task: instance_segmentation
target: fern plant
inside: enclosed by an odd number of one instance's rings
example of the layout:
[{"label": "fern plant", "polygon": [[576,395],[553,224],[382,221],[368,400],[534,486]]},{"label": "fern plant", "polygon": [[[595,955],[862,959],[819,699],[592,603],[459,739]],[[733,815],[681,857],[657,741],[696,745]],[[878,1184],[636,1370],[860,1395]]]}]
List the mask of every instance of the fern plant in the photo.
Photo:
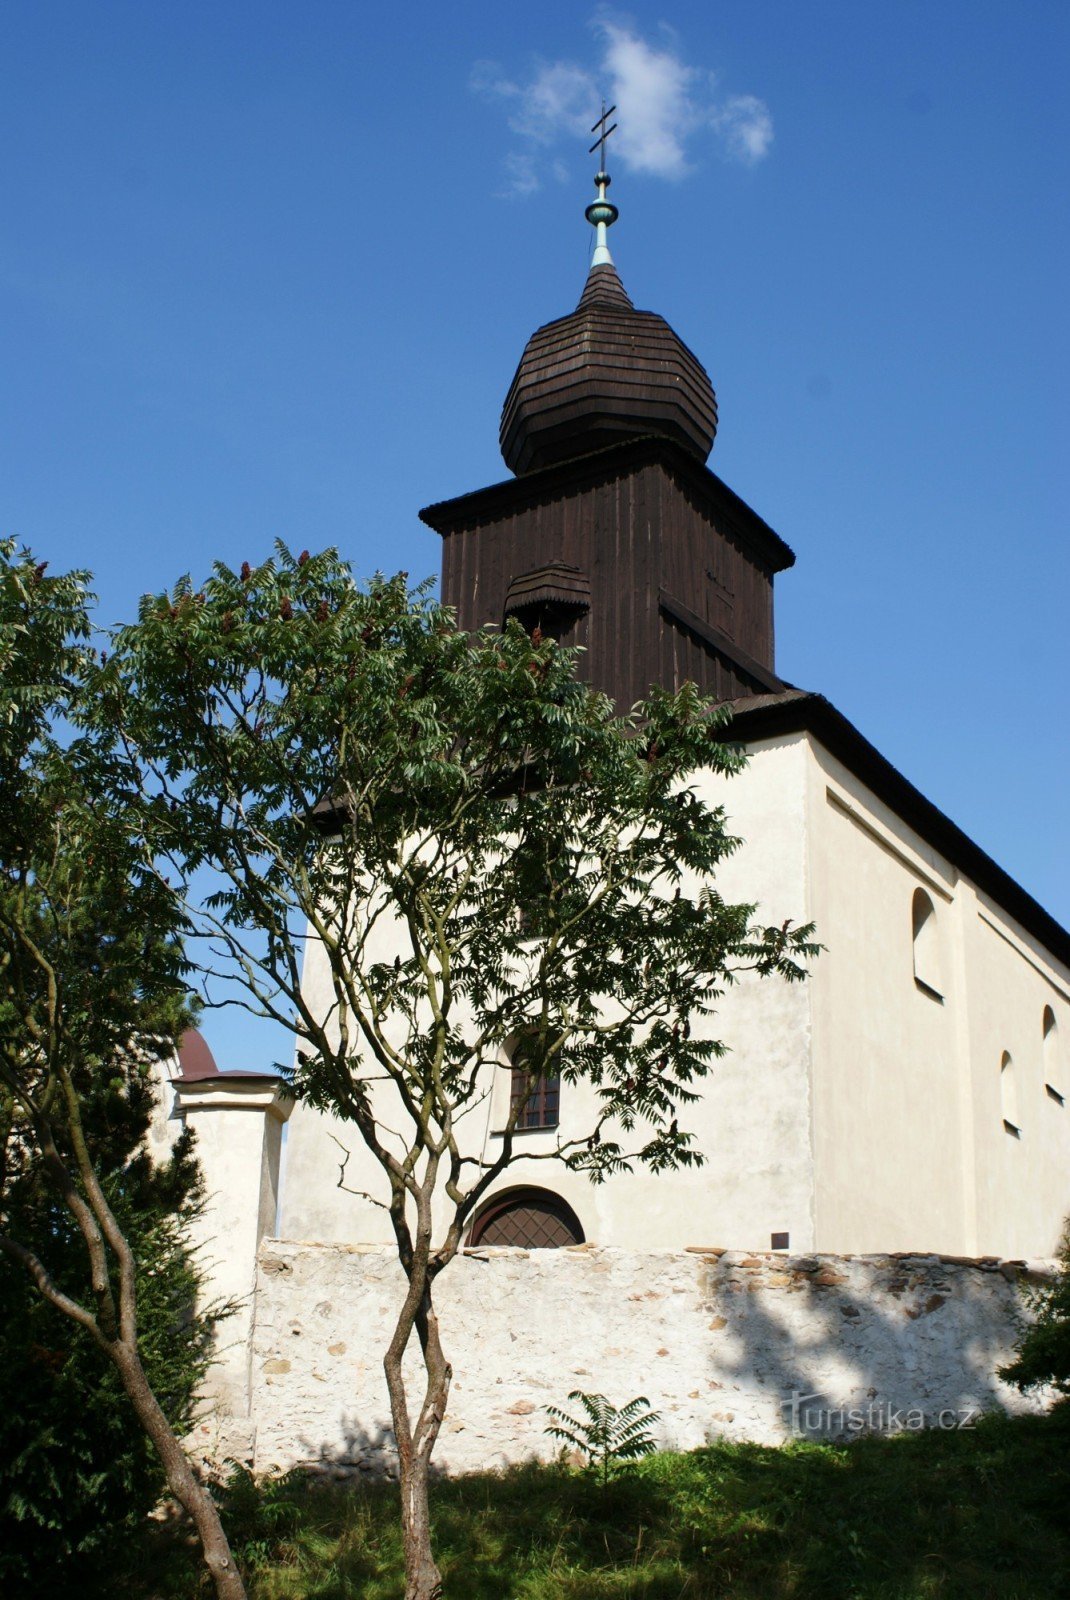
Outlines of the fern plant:
[{"label": "fern plant", "polygon": [[231,1460],[231,1473],[218,1491],[221,1514],[232,1550],[247,1575],[251,1575],[274,1558],[281,1544],[295,1533],[300,1521],[301,1507],[298,1496],[303,1479],[298,1469],[279,1475],[265,1475],[258,1479],[242,1464]]},{"label": "fern plant", "polygon": [[651,1454],[657,1447],[651,1431],[660,1418],[645,1396],[637,1396],[618,1410],[601,1394],[576,1390],[569,1393],[569,1401],[578,1402],[584,1415],[577,1418],[552,1405],[545,1408],[552,1421],[546,1433],[580,1452],[586,1468],[597,1473],[604,1487],[614,1468]]}]

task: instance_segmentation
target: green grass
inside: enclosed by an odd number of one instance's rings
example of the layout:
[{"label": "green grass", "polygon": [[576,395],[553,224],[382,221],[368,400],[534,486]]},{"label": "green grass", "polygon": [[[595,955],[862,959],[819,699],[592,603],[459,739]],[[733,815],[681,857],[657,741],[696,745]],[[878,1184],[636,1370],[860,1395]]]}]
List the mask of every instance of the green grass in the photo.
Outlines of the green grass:
[{"label": "green grass", "polygon": [[[448,1599],[467,1600],[786,1600],[814,1596],[829,1600],[1036,1600],[1070,1595],[1070,1418],[987,1419],[973,1431],[864,1439],[848,1446],[799,1444],[778,1448],[723,1444],[684,1455],[656,1455],[620,1474],[604,1491],[591,1478],[559,1466],[533,1466],[437,1482],[433,1491],[436,1548]],[[247,1482],[232,1487],[226,1516],[255,1600],[396,1600],[402,1593],[396,1490],[386,1484],[343,1486],[292,1478],[258,1492]],[[129,1596],[192,1597],[202,1593],[187,1552],[162,1541],[149,1584],[115,1590]]]}]

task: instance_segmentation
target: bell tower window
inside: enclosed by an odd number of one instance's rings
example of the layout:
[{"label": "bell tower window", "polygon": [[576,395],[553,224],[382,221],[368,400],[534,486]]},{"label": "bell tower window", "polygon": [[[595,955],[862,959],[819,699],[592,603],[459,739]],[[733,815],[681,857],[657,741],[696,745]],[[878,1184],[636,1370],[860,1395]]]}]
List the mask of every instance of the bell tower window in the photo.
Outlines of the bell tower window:
[{"label": "bell tower window", "polygon": [[512,578],[508,587],[504,609],[506,618],[515,617],[530,635],[538,628],[542,636],[552,638],[558,642],[567,642],[578,621],[590,608],[590,585],[586,577],[577,567],[562,563],[552,563]]}]

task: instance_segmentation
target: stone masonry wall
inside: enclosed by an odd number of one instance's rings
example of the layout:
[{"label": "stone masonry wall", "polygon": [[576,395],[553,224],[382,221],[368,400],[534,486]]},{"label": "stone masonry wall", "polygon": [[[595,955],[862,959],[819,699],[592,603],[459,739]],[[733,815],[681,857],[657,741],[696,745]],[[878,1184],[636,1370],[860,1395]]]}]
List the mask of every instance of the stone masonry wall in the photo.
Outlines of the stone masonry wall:
[{"label": "stone masonry wall", "polygon": [[[563,1250],[478,1249],[456,1260],[439,1281],[435,1298],[455,1380],[435,1460],[449,1471],[474,1470],[553,1454],[543,1407],[565,1404],[570,1389],[604,1393],[617,1406],[642,1393],[661,1415],[660,1442],[669,1448],[690,1449],[715,1436],[773,1443],[799,1432],[827,1436],[928,1425],[954,1426],[982,1409],[1043,1410],[997,1380],[994,1369],[1007,1359],[1023,1320],[1017,1281],[1044,1266],[927,1256],[807,1257],[722,1251],[641,1252],[582,1246]],[[388,1249],[266,1240],[260,1252],[252,1357],[251,1408],[257,1470],[303,1463],[346,1471],[391,1470],[389,1412],[381,1361],[401,1291],[401,1273]],[[417,1365],[413,1365],[411,1394],[419,1394]]]}]

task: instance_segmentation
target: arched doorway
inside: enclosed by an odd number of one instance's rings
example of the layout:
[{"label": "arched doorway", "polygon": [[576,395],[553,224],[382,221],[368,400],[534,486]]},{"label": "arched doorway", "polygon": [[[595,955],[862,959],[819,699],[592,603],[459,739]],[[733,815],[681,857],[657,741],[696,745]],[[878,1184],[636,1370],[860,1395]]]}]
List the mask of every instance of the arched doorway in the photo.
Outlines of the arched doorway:
[{"label": "arched doorway", "polygon": [[559,1196],[542,1189],[529,1187],[514,1189],[491,1198],[476,1216],[468,1241],[469,1245],[512,1246],[527,1248],[558,1248],[585,1242],[583,1229],[573,1210]]}]

